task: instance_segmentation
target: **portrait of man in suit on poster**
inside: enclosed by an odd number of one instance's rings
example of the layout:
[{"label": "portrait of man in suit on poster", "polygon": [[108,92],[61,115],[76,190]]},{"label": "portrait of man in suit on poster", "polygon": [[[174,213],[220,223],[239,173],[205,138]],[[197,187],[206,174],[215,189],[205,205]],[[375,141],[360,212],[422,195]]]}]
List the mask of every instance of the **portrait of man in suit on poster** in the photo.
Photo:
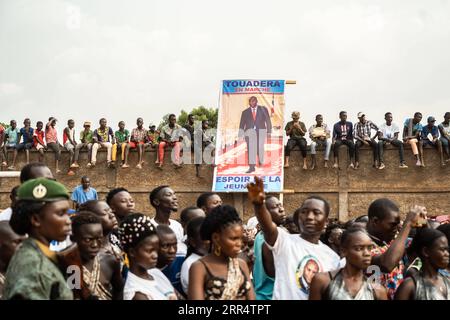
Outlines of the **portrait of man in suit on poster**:
[{"label": "portrait of man in suit on poster", "polygon": [[264,154],[265,150],[264,147],[267,137],[269,137],[272,131],[272,125],[269,112],[266,107],[258,105],[257,97],[253,96],[249,98],[249,106],[242,112],[240,121],[238,138],[240,139],[245,138],[247,149],[247,153],[249,168],[245,173],[251,173],[256,171],[256,158],[258,155],[258,164],[263,167],[264,163]]}]

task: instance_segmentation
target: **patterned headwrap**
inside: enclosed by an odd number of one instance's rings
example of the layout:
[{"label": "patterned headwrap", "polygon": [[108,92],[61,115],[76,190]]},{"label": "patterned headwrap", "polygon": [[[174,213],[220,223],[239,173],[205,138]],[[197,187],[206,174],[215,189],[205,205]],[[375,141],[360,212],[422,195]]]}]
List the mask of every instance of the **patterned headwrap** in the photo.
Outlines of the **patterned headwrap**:
[{"label": "patterned headwrap", "polygon": [[145,215],[140,213],[135,213],[137,214],[132,214],[126,217],[121,224],[118,231],[119,235],[120,242],[122,246],[125,251],[138,245],[140,241],[147,237],[152,235],[156,235],[156,230],[155,226],[151,222],[151,218]]}]

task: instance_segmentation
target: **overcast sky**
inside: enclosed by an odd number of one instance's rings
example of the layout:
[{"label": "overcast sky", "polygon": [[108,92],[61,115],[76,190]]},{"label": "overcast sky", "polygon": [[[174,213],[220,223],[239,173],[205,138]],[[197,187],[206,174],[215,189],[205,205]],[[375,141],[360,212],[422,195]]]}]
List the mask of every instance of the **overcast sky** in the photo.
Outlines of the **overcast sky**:
[{"label": "overcast sky", "polygon": [[164,1],[136,0],[86,0],[72,1],[50,0],[0,0],[0,121],[18,120],[20,126],[25,117],[30,117],[33,123],[55,115],[61,122],[59,126],[61,130],[68,118],[74,118],[79,129],[84,120],[96,122],[105,115],[114,129],[119,120],[125,120],[130,129],[134,127],[136,117],[143,116],[146,125],[150,122],[158,123],[164,114],[198,106],[217,107],[221,79],[296,79],[298,84],[286,87],[287,120],[293,110],[299,110],[308,127],[317,112],[323,113],[328,124],[336,123],[340,109],[348,110],[350,120],[355,121],[357,111],[365,111],[369,118],[380,124],[386,111],[394,111],[394,121],[400,122],[415,111],[423,111],[424,117],[433,114],[440,122],[445,111],[450,111],[450,2],[445,0],[373,1],[356,0],[302,1],[229,0],[225,1],[197,0],[168,0]]}]

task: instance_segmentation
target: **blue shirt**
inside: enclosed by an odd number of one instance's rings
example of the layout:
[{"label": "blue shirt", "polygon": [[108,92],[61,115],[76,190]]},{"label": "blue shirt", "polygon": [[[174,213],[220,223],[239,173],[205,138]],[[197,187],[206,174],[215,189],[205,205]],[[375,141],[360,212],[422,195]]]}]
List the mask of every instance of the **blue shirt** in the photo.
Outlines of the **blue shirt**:
[{"label": "blue shirt", "polygon": [[181,268],[183,263],[185,259],[185,256],[176,256],[175,260],[168,266],[164,267],[161,271],[169,280],[173,286],[178,292],[182,294],[183,292],[181,282]]},{"label": "blue shirt", "polygon": [[434,126],[430,129],[427,125],[422,127],[422,139],[425,140],[429,140],[427,136],[430,132],[434,139],[439,137],[439,132],[438,127],[433,125]]},{"label": "blue shirt", "polygon": [[20,133],[23,138],[23,143],[33,143],[33,137],[34,129],[30,127],[28,132],[23,128],[20,129]]},{"label": "blue shirt", "polygon": [[405,120],[404,125],[405,128],[408,128],[408,136],[415,136],[419,130],[420,133],[421,132],[423,128],[422,124],[420,122],[415,124],[413,124],[413,118],[409,118]]},{"label": "blue shirt", "polygon": [[253,270],[253,283],[257,300],[272,300],[275,279],[268,276],[264,270],[263,259],[263,255],[262,248],[265,241],[263,233],[259,232],[256,236],[254,242],[254,254],[255,260]]},{"label": "blue shirt", "polygon": [[353,126],[352,122],[346,121],[344,125],[340,122],[336,123],[333,127],[333,138],[336,140],[348,140],[353,141]]},{"label": "blue shirt", "polygon": [[438,271],[442,276],[446,277],[450,279],[450,272],[445,269],[441,269]]},{"label": "blue shirt", "polygon": [[86,191],[84,190],[82,185],[78,185],[73,191],[71,199],[77,203],[78,204],[82,204],[90,200],[98,200],[98,196],[96,191],[95,189],[91,187]]}]

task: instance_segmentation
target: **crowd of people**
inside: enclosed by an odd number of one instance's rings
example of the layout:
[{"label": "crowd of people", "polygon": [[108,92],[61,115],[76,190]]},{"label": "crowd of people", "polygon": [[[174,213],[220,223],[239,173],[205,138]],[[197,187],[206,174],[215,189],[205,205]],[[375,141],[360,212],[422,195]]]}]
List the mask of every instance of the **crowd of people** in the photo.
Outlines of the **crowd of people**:
[{"label": "crowd of people", "polygon": [[[87,177],[83,177],[79,188],[72,193],[73,205],[69,193],[44,163],[29,163],[21,169],[20,184],[11,191],[11,207],[0,214],[0,294],[3,299],[157,300],[392,300],[448,300],[450,296],[450,277],[449,252],[450,224],[427,216],[426,207],[415,205],[408,211],[403,220],[398,206],[392,200],[381,198],[370,203],[366,214],[344,223],[330,218],[330,202],[317,195],[307,197],[292,214],[286,212],[278,196],[265,194],[262,179],[258,177],[248,185],[247,197],[253,206],[254,215],[244,225],[241,214],[232,205],[224,203],[219,194],[211,192],[201,194],[196,201],[185,208],[179,208],[176,191],[166,185],[158,186],[149,193],[148,200],[154,211],[149,213],[137,212],[133,196],[125,188],[117,188],[110,191],[104,200],[99,200]],[[181,210],[178,221],[172,216]]]},{"label": "crowd of people", "polygon": [[[135,128],[130,131],[125,128],[125,121],[120,121],[116,131],[109,127],[105,118],[100,119],[98,129],[92,130],[90,121],[85,121],[77,141],[74,121],[69,119],[64,129],[62,142],[58,137],[55,118],[50,117],[45,126],[41,120],[36,123],[36,128],[32,128],[30,119],[25,119],[22,128],[18,129],[16,120],[11,120],[8,128],[0,127],[1,166],[14,171],[18,152],[22,150],[26,151],[26,163],[30,162],[30,150],[34,148],[39,152],[39,161],[43,161],[45,151],[52,151],[55,155],[56,173],[60,173],[59,162],[63,149],[70,153],[67,175],[75,175],[75,170],[80,167],[79,159],[81,150],[87,150],[88,154],[86,167],[90,168],[96,166],[98,149],[107,149],[107,167],[116,167],[118,150],[121,158],[119,165],[123,169],[131,167],[128,160],[130,150],[136,149],[138,156],[136,168],[143,169],[146,149],[155,149],[156,157],[153,161],[159,170],[163,168],[165,152],[169,146],[174,149],[172,162],[176,168],[180,168],[183,162],[182,158],[183,150],[201,150],[208,146],[212,148],[210,153],[214,153],[215,134],[209,127],[209,120],[203,120],[196,126],[194,114],[188,115],[187,122],[183,125],[178,124],[176,116],[172,113],[168,118],[168,123],[157,130],[155,125],[150,124],[148,131],[144,126],[144,121],[141,117],[137,119]],[[438,151],[440,162],[443,167],[450,159],[450,112],[446,112],[442,123],[436,125],[435,116],[428,116],[426,125],[422,125],[422,113],[416,112],[412,118],[407,118],[401,127],[393,121],[393,115],[390,111],[385,114],[385,122],[378,126],[367,118],[364,112],[357,113],[358,121],[354,124],[347,120],[347,112],[343,111],[339,113],[340,121],[334,124],[332,129],[325,123],[322,115],[316,115],[316,123],[307,128],[300,118],[300,112],[296,111],[292,113],[292,120],[285,125],[285,133],[288,138],[285,148],[284,166],[288,169],[291,151],[296,147],[300,149],[303,159],[303,169],[315,169],[317,165],[316,153],[318,148],[324,148],[324,167],[328,167],[331,153],[334,157],[333,168],[339,168],[339,148],[343,145],[347,147],[350,160],[349,168],[359,169],[361,147],[368,146],[373,150],[373,167],[381,170],[385,168],[384,150],[389,144],[399,150],[399,168],[408,168],[405,159],[405,146],[410,145],[417,166],[425,167],[423,147],[432,147]],[[196,168],[198,176],[198,165],[203,162],[202,155],[194,153]],[[310,147],[311,161],[308,167],[307,154],[307,137],[311,140]],[[12,161],[8,160],[8,151],[13,153]]]},{"label": "crowd of people", "polygon": [[[388,144],[398,149],[399,155],[399,168],[407,168],[404,152],[404,146],[409,144],[416,161],[416,166],[425,167],[423,147],[429,146],[438,149],[441,165],[445,166],[446,162],[450,161],[450,112],[445,113],[443,122],[436,126],[435,116],[428,116],[426,125],[421,125],[422,117],[421,112],[416,112],[413,117],[405,120],[402,127],[393,122],[393,115],[390,111],[385,114],[385,122],[378,126],[367,118],[365,113],[361,112],[357,114],[358,121],[354,124],[347,120],[347,112],[343,111],[339,113],[340,122],[335,123],[331,131],[320,114],[316,115],[316,122],[307,130],[305,124],[300,121],[300,113],[297,111],[292,113],[292,121],[288,122],[285,128],[286,134],[289,138],[285,148],[285,167],[289,167],[290,152],[298,145],[303,158],[303,169],[308,169],[307,160],[307,134],[311,140],[311,164],[310,169],[314,169],[317,165],[316,156],[316,149],[319,145],[324,148],[324,167],[328,167],[331,149],[333,150],[334,158],[333,168],[338,168],[339,148],[343,145],[347,146],[350,160],[349,167],[355,169],[359,169],[360,148],[367,145],[373,150],[373,167],[382,170],[386,167],[384,157],[384,150]],[[402,140],[399,139],[402,132]]]},{"label": "crowd of people", "polygon": [[[108,124],[105,118],[100,119],[98,129],[91,130],[92,123],[88,121],[85,122],[77,140],[74,120],[70,119],[63,131],[62,142],[58,135],[56,127],[57,119],[53,117],[49,118],[45,126],[41,120],[36,123],[36,128],[32,128],[30,119],[26,118],[23,122],[23,127],[19,129],[16,120],[11,120],[8,128],[0,127],[1,166],[14,171],[17,157],[19,151],[24,150],[26,154],[26,163],[30,163],[30,150],[35,148],[39,153],[39,162],[44,161],[44,151],[52,151],[55,155],[55,161],[56,173],[61,173],[60,166],[61,150],[65,150],[70,153],[67,175],[75,175],[75,170],[80,167],[79,160],[81,150],[87,150],[88,154],[86,168],[96,167],[98,150],[103,149],[107,150],[107,167],[116,167],[118,149],[121,157],[119,166],[124,169],[130,167],[128,160],[130,150],[135,149],[138,154],[138,162],[135,168],[142,169],[144,162],[144,153],[146,149],[156,149],[156,155],[155,164],[159,169],[163,169],[164,159],[164,151],[169,147],[174,148],[175,157],[173,163],[177,169],[182,165],[181,156],[183,147],[194,150],[194,137],[198,137],[200,150],[213,143],[214,135],[210,133],[208,120],[202,120],[199,126],[195,127],[195,115],[189,113],[187,123],[183,126],[179,125],[175,115],[171,114],[168,119],[168,123],[159,130],[151,123],[148,130],[144,126],[144,119],[138,118],[136,122],[136,127],[130,131],[126,129],[124,120],[118,123],[118,128],[115,132]],[[8,159],[9,151],[13,153],[12,161]]]}]

